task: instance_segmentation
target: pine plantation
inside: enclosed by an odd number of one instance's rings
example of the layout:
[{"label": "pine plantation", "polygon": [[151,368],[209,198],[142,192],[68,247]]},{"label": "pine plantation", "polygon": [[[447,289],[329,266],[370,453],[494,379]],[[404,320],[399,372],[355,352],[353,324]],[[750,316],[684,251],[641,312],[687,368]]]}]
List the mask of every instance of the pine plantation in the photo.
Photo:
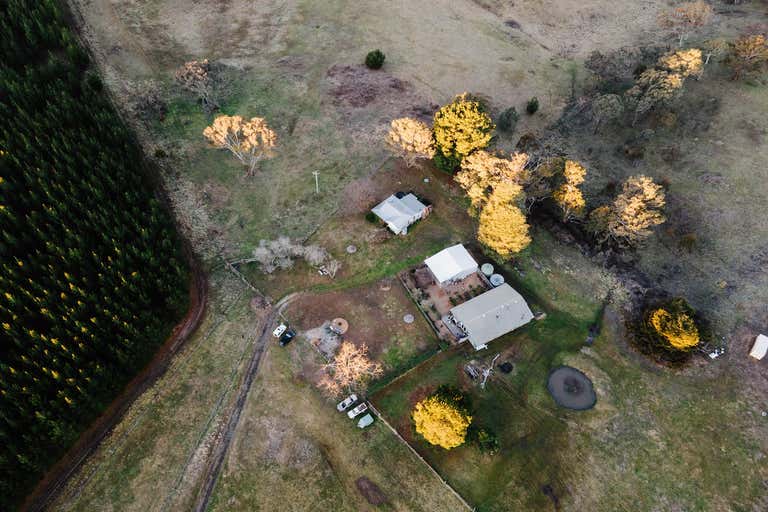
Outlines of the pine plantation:
[{"label": "pine plantation", "polygon": [[87,56],[64,21],[65,11],[55,0],[5,0],[0,3],[0,185],[0,457],[0,510],[12,509],[51,463],[69,447],[84,427],[97,416],[129,379],[147,363],[186,307],[188,272],[170,214],[160,201],[142,159],[140,148],[113,108]]}]

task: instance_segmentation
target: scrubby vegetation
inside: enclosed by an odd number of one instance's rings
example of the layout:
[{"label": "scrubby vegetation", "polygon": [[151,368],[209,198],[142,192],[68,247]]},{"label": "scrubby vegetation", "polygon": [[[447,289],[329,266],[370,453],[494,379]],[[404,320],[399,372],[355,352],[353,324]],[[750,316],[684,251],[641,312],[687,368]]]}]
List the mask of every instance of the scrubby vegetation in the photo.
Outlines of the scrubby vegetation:
[{"label": "scrubby vegetation", "polygon": [[51,462],[76,439],[81,429],[97,416],[123,386],[145,363],[170,332],[170,327],[186,306],[187,271],[171,218],[156,196],[139,148],[113,108],[71,31],[65,26],[58,2],[12,1],[0,6],[0,113],[5,121],[0,129],[0,202],[2,263],[0,277],[0,508],[8,511]]}]

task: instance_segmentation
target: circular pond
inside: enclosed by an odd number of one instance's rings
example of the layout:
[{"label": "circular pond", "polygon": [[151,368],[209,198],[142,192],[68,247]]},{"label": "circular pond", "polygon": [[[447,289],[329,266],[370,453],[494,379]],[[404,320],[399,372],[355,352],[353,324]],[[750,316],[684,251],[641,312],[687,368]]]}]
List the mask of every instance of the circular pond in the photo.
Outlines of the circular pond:
[{"label": "circular pond", "polygon": [[595,405],[597,398],[593,388],[592,381],[582,372],[575,368],[567,366],[561,366],[554,369],[550,372],[547,384],[547,388],[550,394],[558,405],[562,407],[574,410],[584,410],[592,408]]}]

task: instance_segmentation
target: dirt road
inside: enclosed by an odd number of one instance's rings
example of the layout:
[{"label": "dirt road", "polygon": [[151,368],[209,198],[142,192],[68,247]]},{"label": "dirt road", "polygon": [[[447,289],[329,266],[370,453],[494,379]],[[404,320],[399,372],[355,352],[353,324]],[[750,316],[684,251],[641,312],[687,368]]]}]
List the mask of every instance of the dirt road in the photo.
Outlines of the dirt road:
[{"label": "dirt road", "polygon": [[232,408],[227,414],[227,419],[222,430],[218,435],[206,468],[201,486],[193,508],[193,512],[205,512],[221,471],[233,437],[237,428],[248,394],[257,374],[262,357],[272,337],[271,332],[282,312],[300,293],[287,295],[277,303],[268,314],[263,324],[259,338],[256,342],[245,374],[237,392],[237,396]]}]

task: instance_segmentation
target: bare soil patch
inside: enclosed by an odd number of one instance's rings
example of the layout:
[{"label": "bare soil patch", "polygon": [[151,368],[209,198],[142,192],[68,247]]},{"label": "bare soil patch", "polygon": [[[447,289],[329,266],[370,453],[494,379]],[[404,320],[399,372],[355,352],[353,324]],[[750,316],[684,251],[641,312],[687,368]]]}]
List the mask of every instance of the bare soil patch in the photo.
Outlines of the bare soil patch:
[{"label": "bare soil patch", "polygon": [[355,485],[368,502],[373,505],[381,505],[387,503],[387,497],[376,484],[366,477],[362,476],[355,481]]}]

